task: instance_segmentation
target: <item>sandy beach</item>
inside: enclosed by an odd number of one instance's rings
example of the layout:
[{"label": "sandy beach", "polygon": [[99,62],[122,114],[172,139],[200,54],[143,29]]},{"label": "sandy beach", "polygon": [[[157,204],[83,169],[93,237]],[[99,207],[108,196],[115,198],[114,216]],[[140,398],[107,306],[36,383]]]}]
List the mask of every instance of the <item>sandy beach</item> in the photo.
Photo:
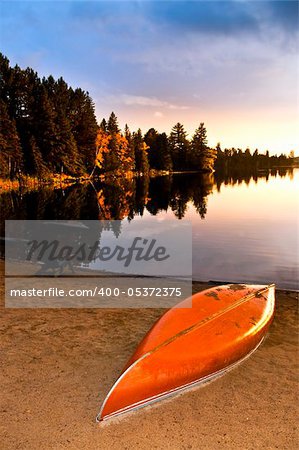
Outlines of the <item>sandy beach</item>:
[{"label": "sandy beach", "polygon": [[[124,417],[104,424],[95,424],[95,418],[103,399],[141,338],[163,311],[159,310],[137,310],[58,309],[54,310],[28,309],[4,309],[3,263],[1,261],[1,358],[2,362],[1,379],[1,449],[99,449],[103,450],[160,449],[239,449],[296,449],[298,445],[298,432],[295,427],[299,417],[298,405],[298,295],[294,292],[276,291],[277,308],[274,322],[266,339],[259,349],[246,361],[224,376],[209,384]],[[195,284],[195,290],[202,290],[205,285]]]}]

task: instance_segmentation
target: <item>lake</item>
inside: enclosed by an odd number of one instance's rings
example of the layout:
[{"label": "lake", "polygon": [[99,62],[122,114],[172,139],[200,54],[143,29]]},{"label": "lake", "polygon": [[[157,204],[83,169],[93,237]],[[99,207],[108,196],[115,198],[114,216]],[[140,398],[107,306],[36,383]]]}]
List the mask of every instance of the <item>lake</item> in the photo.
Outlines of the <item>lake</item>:
[{"label": "lake", "polygon": [[[156,221],[164,221],[191,220],[193,230],[193,280],[202,281],[264,283],[276,283],[277,287],[298,290],[299,220],[299,169],[279,169],[264,173],[252,174],[245,173],[204,175],[196,173],[162,176],[149,179],[145,178],[126,179],[114,178],[105,182],[82,185],[62,186],[59,190],[48,187],[35,191],[25,192],[14,191],[0,195],[0,202],[2,214],[1,229],[1,236],[4,235],[4,219],[88,219],[111,220],[115,219],[141,221],[146,225],[154,226]],[[114,229],[114,233],[121,232]]]}]

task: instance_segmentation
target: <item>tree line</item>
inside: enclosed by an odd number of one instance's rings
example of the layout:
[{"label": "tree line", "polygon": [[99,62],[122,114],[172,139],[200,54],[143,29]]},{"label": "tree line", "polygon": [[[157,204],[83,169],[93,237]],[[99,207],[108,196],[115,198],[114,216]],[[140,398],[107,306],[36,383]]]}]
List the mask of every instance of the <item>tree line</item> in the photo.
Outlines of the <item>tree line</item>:
[{"label": "tree line", "polygon": [[266,151],[265,154],[260,154],[258,149],[255,149],[252,154],[249,148],[244,151],[241,149],[231,148],[222,150],[219,142],[216,147],[217,155],[214,167],[216,171],[225,171],[225,172],[245,170],[251,172],[257,171],[261,169],[269,169],[277,167],[291,167],[295,162],[294,153],[292,150],[288,156],[284,154],[270,156],[269,151]]},{"label": "tree line", "polygon": [[208,147],[207,142],[207,132],[203,122],[201,123],[193,136],[190,142],[187,138],[187,133],[182,124],[178,123],[173,127],[168,137],[165,132],[160,133],[152,127],[143,135],[140,128],[135,132],[131,132],[127,124],[123,132],[120,130],[117,118],[113,111],[108,120],[103,119],[99,127],[96,142],[96,154],[95,167],[101,172],[130,171],[142,174],[147,174],[150,169],[158,171],[167,171],[200,170],[208,172],[213,171],[214,162],[216,158],[216,151]]},{"label": "tree line", "polygon": [[65,82],[62,77],[56,80],[52,76],[40,78],[37,73],[30,68],[22,70],[18,65],[11,67],[8,59],[0,53],[0,177],[14,179],[26,174],[35,176],[44,180],[55,174],[64,174],[76,177],[128,172],[147,175],[150,170],[163,171],[197,171],[210,172],[217,168],[243,167],[243,164],[271,166],[274,162],[281,165],[287,163],[283,154],[275,160],[267,155],[250,154],[246,151],[230,149],[222,151],[219,144],[215,149],[208,146],[207,131],[202,122],[195,131],[191,139],[188,139],[186,130],[181,123],[177,123],[168,135],[151,128],[143,135],[141,129],[131,133],[127,125],[121,130],[116,116],[113,111],[108,120],[103,119],[98,126],[95,114],[95,106],[89,94],[80,88],[74,89]]},{"label": "tree line", "polygon": [[59,173],[63,171],[71,175],[75,175],[92,169],[95,155],[95,141],[97,133],[97,125],[93,102],[88,93],[79,88],[73,89],[61,78],[56,80],[51,76],[40,79],[35,71],[29,68],[23,70],[18,66],[10,67],[8,59],[0,54],[0,117],[1,121],[0,138],[1,151],[0,158],[1,176],[14,178],[21,172],[38,176],[42,178],[52,173]]}]

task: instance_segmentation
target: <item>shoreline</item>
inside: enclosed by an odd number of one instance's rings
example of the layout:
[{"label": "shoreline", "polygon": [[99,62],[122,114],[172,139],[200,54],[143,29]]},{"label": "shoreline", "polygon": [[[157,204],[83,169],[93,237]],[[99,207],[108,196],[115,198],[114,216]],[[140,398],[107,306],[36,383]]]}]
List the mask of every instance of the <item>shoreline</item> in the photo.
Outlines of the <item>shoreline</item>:
[{"label": "shoreline", "polygon": [[[297,365],[298,347],[298,294],[280,289],[276,294],[277,303],[275,319],[264,342],[253,355],[226,375],[202,387],[190,390],[152,407],[144,408],[117,421],[106,422],[104,426],[95,423],[95,418],[107,393],[140,340],[151,326],[165,310],[157,309],[107,309],[103,310],[95,309],[2,309],[1,320],[1,350],[5,364],[1,372],[2,395],[1,420],[1,439],[6,448],[38,450],[46,445],[50,449],[116,450],[133,449],[181,449],[228,450],[237,449],[282,448],[295,449],[298,441],[297,421],[299,417],[298,402],[298,369]],[[0,261],[2,307],[4,294],[3,275],[3,261]],[[194,282],[194,291],[205,289],[207,285]]]},{"label": "shoreline", "polygon": [[[129,179],[139,177],[144,177],[144,173],[132,172],[131,171],[124,173],[112,172],[92,177],[86,174],[78,176],[74,176],[62,174],[50,174],[49,177],[42,180],[35,176],[25,175],[20,179],[12,179],[14,180],[0,178],[0,194],[18,190],[21,191],[36,190],[47,187],[57,189],[65,189],[68,187],[78,184],[84,184],[89,182],[110,180],[116,177],[124,177]],[[194,174],[211,175],[215,173],[223,174],[223,169],[217,169],[210,172],[199,170],[174,171],[150,169],[147,177],[152,178],[163,176],[182,175]],[[259,168],[255,170],[246,171],[246,168],[240,169],[232,169],[227,172],[237,173],[239,172],[250,173],[253,177],[255,174],[272,172],[270,170],[289,169],[295,169],[299,167],[298,165],[290,165],[288,166],[275,166],[268,168]]]}]

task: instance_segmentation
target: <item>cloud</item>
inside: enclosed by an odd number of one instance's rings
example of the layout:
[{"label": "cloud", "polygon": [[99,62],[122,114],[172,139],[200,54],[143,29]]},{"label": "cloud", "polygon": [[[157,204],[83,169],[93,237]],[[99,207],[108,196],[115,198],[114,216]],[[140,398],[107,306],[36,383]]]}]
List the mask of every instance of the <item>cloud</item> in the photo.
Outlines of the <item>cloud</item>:
[{"label": "cloud", "polygon": [[192,1],[185,1],[169,2],[156,2],[150,3],[149,12],[159,22],[176,28],[188,30],[189,32],[194,31],[217,34],[234,32],[257,31],[259,26],[254,14],[252,14],[250,2],[222,1],[215,1],[211,2],[207,1],[202,2]]},{"label": "cloud", "polygon": [[289,30],[292,34],[294,30],[298,30],[299,18],[298,16],[299,12],[299,4],[297,0],[286,0],[278,1],[280,0],[275,1],[271,1],[265,2],[265,8],[267,8],[269,13],[269,21],[274,21],[282,27]]},{"label": "cloud", "polygon": [[185,110],[189,108],[188,106],[181,105],[170,103],[170,102],[153,97],[141,96],[123,94],[116,98],[120,101],[118,102],[128,106],[154,107],[152,108],[160,107],[173,110]]},{"label": "cloud", "polygon": [[74,87],[80,86],[88,90],[96,103],[99,116],[108,115],[112,109],[135,127],[155,125],[166,127],[178,118],[191,128],[196,120],[216,121],[215,130],[233,113],[243,118],[250,114],[250,126],[257,128],[270,113],[286,124],[295,118],[297,86],[297,57],[298,2],[294,1],[160,1],[113,1],[83,2],[74,0],[63,2],[3,2],[1,22],[2,50],[14,64],[30,65],[42,75],[62,76]]},{"label": "cloud", "polygon": [[275,23],[286,32],[291,32],[298,27],[298,1],[294,0],[232,1],[206,1],[144,2],[148,17],[160,24],[189,32],[196,32],[216,35],[223,34],[234,34],[255,33],[262,32],[263,21],[267,20],[267,26],[270,27]]}]

